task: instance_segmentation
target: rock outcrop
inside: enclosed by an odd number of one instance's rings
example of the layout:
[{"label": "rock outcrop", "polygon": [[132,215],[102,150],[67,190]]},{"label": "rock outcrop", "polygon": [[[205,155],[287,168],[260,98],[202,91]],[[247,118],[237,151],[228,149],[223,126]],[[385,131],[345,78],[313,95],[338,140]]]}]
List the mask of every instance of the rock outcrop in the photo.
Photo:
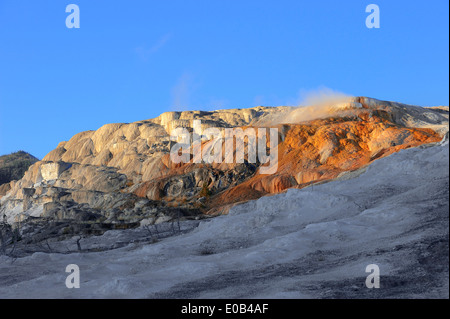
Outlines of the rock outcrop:
[{"label": "rock outcrop", "polygon": [[[4,215],[10,224],[32,219],[71,220],[79,222],[95,222],[119,224],[155,223],[181,217],[188,218],[226,213],[227,209],[236,203],[283,191],[288,188],[300,188],[339,177],[345,173],[361,169],[373,161],[403,149],[440,141],[448,131],[448,107],[425,108],[361,97],[356,97],[321,110],[320,115],[313,118],[314,107],[295,108],[291,107],[263,107],[205,112],[201,111],[167,112],[154,119],[127,124],[123,123],[107,124],[95,131],[82,132],[61,143],[42,160],[31,166],[21,180],[10,183],[0,203],[0,215]],[[201,129],[216,128],[221,132],[226,128],[251,128],[272,127],[278,129],[278,148],[277,169],[274,174],[266,175],[258,174],[263,163],[250,161],[247,153],[243,163],[197,163],[193,160],[187,163],[174,163],[170,157],[170,151],[176,141],[171,139],[170,132],[179,126],[193,132],[195,120],[201,120]],[[210,138],[204,137],[201,142],[204,147],[212,147]],[[249,142],[247,137],[237,148],[247,149]],[[198,155],[191,149],[190,158],[194,159]],[[308,114],[307,120],[302,120],[302,114]],[[222,141],[222,137],[215,137],[216,141]]]},{"label": "rock outcrop", "polygon": [[6,194],[7,191],[9,191],[10,187],[9,183],[14,180],[18,180],[22,178],[29,167],[33,164],[39,160],[30,154],[23,151],[19,151],[14,153],[7,155],[0,156],[0,197]]}]

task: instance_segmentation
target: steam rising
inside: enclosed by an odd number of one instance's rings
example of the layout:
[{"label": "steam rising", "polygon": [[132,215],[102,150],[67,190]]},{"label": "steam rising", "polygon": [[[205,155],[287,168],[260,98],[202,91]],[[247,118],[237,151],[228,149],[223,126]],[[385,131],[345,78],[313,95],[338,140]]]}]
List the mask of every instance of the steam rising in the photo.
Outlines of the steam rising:
[{"label": "steam rising", "polygon": [[354,97],[326,88],[321,89],[305,93],[298,106],[294,107],[283,112],[268,121],[264,121],[264,125],[292,124],[339,115],[343,116],[353,112],[352,109],[363,107]]}]

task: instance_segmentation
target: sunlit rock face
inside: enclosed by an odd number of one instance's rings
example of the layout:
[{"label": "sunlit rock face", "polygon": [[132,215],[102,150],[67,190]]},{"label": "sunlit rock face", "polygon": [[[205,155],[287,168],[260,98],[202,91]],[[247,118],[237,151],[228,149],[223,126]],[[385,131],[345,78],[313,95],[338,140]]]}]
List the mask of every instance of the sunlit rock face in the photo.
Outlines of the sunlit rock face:
[{"label": "sunlit rock face", "polygon": [[66,163],[61,161],[59,162],[52,162],[44,164],[40,166],[40,171],[42,178],[43,181],[49,181],[58,179],[62,173],[63,172],[72,166],[70,163]]},{"label": "sunlit rock face", "polygon": [[[75,219],[98,220],[114,223],[120,221],[136,223],[142,220],[169,220],[174,216],[192,217],[207,214],[211,215],[226,213],[228,208],[237,203],[284,191],[289,188],[299,188],[341,177],[346,173],[363,168],[374,161],[403,149],[441,141],[448,130],[448,107],[434,107],[426,108],[362,97],[352,97],[332,103],[301,107],[261,107],[212,111],[165,112],[156,118],[132,123],[107,124],[95,131],[82,132],[61,143],[41,161],[31,166],[22,180],[9,183],[7,194],[1,198],[0,215],[4,214],[10,222],[26,220],[27,216],[61,219]],[[227,128],[278,128],[278,144],[277,169],[274,174],[266,175],[260,174],[261,165],[259,161],[249,163],[247,154],[244,163],[174,163],[170,157],[170,150],[174,143],[169,136],[173,129],[180,127],[192,132],[196,120],[201,120],[201,129],[218,128],[221,132]],[[247,150],[248,139],[234,151]],[[203,137],[202,145],[208,145],[208,139]],[[194,152],[189,157],[194,159],[199,155]]]}]

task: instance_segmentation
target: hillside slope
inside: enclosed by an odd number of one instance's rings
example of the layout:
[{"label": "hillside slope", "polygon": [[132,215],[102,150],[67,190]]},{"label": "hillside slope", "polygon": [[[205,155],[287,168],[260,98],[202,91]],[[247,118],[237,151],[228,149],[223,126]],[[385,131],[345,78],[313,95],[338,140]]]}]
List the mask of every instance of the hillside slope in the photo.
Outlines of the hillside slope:
[{"label": "hillside slope", "polygon": [[21,179],[30,166],[40,160],[26,152],[22,151],[18,151],[7,155],[0,156],[0,196],[4,195],[10,189],[10,185],[3,185],[9,183],[14,180],[16,181]]}]

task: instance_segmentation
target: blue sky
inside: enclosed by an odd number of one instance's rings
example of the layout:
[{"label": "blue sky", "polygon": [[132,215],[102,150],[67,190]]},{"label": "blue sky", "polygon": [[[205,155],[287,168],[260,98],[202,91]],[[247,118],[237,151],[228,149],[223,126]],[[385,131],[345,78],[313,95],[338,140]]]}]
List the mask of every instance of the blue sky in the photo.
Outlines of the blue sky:
[{"label": "blue sky", "polygon": [[[303,1],[299,0],[245,0],[123,1],[83,0],[0,0],[0,155],[23,149],[41,158],[59,143],[84,130],[95,130],[107,123],[136,121],[155,117],[166,111],[199,109],[242,108],[258,106],[296,105],[306,93],[327,88],[339,92],[419,105],[449,105],[449,4],[447,0],[414,1],[390,0]],[[366,16],[365,7],[372,2],[380,6],[380,29],[368,29],[365,24]],[[65,8],[72,2],[80,7],[80,29],[68,29],[65,24],[66,16]]]}]

